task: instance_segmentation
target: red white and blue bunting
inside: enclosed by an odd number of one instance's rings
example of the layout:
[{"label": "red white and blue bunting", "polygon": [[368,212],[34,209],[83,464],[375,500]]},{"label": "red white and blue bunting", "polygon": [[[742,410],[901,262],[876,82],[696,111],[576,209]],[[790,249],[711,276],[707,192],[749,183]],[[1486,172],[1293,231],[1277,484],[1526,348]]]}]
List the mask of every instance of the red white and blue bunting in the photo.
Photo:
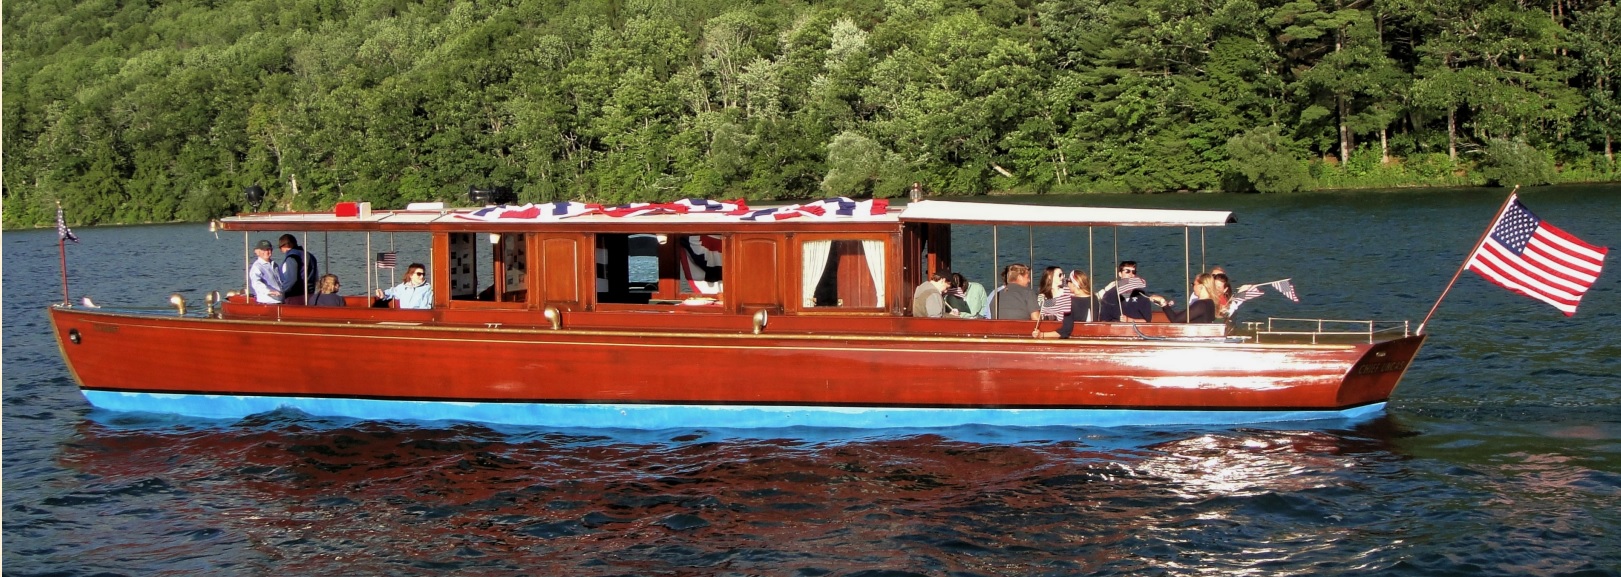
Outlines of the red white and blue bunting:
[{"label": "red white and blue bunting", "polygon": [[665,203],[634,203],[609,207],[595,203],[561,202],[489,207],[455,215],[462,219],[492,222],[539,221],[554,221],[586,215],[601,215],[618,218],[625,218],[652,215],[701,213],[718,214],[745,221],[774,221],[801,218],[817,220],[844,219],[861,219],[884,215],[888,212],[888,200],[876,199],[858,201],[843,197],[836,197],[799,204],[755,210],[751,210],[743,199],[725,202],[700,199],[686,199]]}]

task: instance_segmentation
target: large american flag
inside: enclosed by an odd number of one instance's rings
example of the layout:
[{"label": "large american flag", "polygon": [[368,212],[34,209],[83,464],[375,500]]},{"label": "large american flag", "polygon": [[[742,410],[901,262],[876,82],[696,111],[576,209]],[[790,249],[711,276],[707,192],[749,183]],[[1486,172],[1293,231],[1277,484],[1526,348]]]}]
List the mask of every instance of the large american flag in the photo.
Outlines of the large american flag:
[{"label": "large american flag", "polygon": [[1466,267],[1492,282],[1509,290],[1550,304],[1568,316],[1574,315],[1581,298],[1599,276],[1608,248],[1589,244],[1539,219],[1512,194],[1507,208],[1492,227],[1488,235],[1469,258]]}]

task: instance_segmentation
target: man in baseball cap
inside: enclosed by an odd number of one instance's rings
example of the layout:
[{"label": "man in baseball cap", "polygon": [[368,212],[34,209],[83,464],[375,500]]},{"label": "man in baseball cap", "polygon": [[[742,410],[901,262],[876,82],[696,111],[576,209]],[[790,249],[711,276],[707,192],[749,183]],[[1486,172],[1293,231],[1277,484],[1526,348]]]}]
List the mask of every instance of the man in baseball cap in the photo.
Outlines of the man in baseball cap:
[{"label": "man in baseball cap", "polygon": [[268,240],[260,240],[256,245],[254,251],[257,258],[252,264],[248,272],[248,277],[255,302],[262,304],[282,304],[282,281],[280,276],[271,260],[274,247]]}]

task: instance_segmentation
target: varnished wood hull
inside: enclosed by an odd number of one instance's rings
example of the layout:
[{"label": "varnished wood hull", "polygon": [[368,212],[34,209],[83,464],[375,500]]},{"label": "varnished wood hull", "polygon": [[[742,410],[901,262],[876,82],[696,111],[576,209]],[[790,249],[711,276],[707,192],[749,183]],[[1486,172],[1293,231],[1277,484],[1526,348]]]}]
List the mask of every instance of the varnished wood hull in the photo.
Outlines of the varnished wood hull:
[{"label": "varnished wood hull", "polygon": [[1424,340],[1420,336],[1362,345],[1276,345],[1111,338],[1059,341],[1012,338],[895,335],[724,331],[691,332],[489,327],[162,317],[55,308],[49,312],[62,353],[87,398],[102,408],[230,418],[286,407],[318,415],[378,419],[456,419],[527,425],[645,428],[685,427],[816,426],[1086,425],[1247,422],[1360,416],[1381,409]]}]

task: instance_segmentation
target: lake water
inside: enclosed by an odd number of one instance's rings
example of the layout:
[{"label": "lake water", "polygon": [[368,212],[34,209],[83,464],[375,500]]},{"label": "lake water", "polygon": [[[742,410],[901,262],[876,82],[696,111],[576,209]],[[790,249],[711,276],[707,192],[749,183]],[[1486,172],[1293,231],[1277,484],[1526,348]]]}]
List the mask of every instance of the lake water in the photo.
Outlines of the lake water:
[{"label": "lake water", "polygon": [[[1427,330],[1432,336],[1384,414],[1372,420],[1223,428],[960,428],[941,430],[849,431],[815,429],[611,431],[331,420],[278,412],[231,422],[94,411],[80,397],[48,334],[44,308],[62,298],[55,234],[45,229],[4,234],[3,563],[8,575],[1080,575],[1621,575],[1621,285],[1615,257],[1574,318],[1465,273]],[[998,230],[994,260],[987,239],[956,238],[960,268],[982,282],[999,263],[1034,260],[1038,265],[1089,266],[1106,275],[1117,258],[1138,260],[1153,289],[1183,286],[1182,254],[1224,266],[1237,283],[1293,278],[1300,304],[1270,294],[1241,310],[1240,321],[1282,317],[1421,320],[1507,194],[1504,190],[1473,189],[1264,196],[1202,195],[1041,199],[1112,206],[1233,210],[1237,223],[1184,244],[1182,231],[1090,231],[1095,244],[1088,257],[1085,232]],[[244,238],[196,224],[78,229],[83,244],[69,246],[73,299],[88,295],[105,306],[162,307],[172,291],[199,303],[203,292],[241,287]],[[1595,244],[1621,247],[1621,185],[1530,189],[1521,198],[1538,216]],[[307,241],[353,293],[367,287],[366,253],[386,250],[387,236]],[[393,239],[402,264],[426,258],[420,239]],[[285,352],[265,350],[267,368]]]}]

